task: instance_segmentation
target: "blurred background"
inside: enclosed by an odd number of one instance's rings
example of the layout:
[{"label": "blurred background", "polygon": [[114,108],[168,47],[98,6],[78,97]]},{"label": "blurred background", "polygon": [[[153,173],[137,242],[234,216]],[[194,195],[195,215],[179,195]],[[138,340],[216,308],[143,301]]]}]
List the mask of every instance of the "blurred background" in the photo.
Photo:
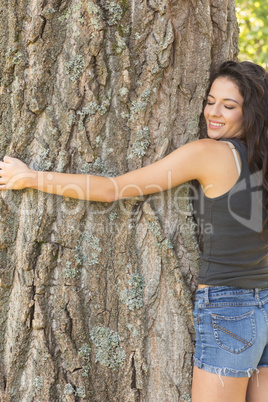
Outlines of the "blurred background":
[{"label": "blurred background", "polygon": [[261,0],[257,1],[251,0],[236,0],[236,8],[240,31],[239,40],[239,46],[240,50],[239,57],[240,60],[250,60],[261,65],[268,70],[268,0]]}]

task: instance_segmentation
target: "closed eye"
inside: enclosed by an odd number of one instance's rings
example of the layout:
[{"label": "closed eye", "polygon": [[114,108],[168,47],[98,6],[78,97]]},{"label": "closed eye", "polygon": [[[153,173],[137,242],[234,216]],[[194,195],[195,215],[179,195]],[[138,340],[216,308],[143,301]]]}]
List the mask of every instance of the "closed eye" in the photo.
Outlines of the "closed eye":
[{"label": "closed eye", "polygon": [[[235,109],[233,108],[235,107],[228,106],[225,105],[224,107],[229,110]],[[214,103],[210,102],[205,103],[208,105],[214,105]]]}]

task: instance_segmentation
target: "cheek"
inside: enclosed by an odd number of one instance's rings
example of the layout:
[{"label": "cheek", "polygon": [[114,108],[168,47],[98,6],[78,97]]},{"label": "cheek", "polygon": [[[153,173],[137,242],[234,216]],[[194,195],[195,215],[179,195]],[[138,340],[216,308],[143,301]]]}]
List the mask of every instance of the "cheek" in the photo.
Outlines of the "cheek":
[{"label": "cheek", "polygon": [[242,126],[243,121],[243,117],[241,113],[239,113],[235,116],[234,117],[234,121],[235,121],[237,125]]},{"label": "cheek", "polygon": [[204,116],[206,120],[209,114],[208,106],[206,105],[204,109]]}]

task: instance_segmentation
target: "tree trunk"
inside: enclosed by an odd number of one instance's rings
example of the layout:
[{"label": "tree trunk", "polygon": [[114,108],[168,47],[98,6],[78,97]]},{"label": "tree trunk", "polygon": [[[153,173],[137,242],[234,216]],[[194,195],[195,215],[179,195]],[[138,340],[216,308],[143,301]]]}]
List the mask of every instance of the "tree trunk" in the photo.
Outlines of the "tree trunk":
[{"label": "tree trunk", "polygon": [[[41,401],[190,401],[190,394],[194,332],[191,311],[198,267],[198,251],[187,184],[172,190],[147,197],[139,197],[109,204],[79,201],[28,190],[1,193],[0,250],[0,327],[0,401],[36,402]],[[199,122],[210,69],[219,62],[236,56],[238,31],[233,0],[116,0],[1,0],[0,9],[1,82],[0,159],[6,154],[20,158],[35,169],[111,176],[121,174],[153,162],[185,143],[199,138]]]}]

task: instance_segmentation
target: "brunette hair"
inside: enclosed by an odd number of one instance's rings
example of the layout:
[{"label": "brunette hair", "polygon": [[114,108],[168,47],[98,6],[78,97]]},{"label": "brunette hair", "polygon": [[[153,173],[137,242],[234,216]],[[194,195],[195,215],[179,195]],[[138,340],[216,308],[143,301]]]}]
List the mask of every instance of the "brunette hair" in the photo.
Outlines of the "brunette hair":
[{"label": "brunette hair", "polygon": [[262,180],[264,191],[265,208],[267,213],[264,225],[266,228],[268,225],[268,73],[261,66],[249,61],[238,62],[232,61],[224,61],[212,75],[210,80],[209,91],[214,80],[220,77],[226,77],[233,81],[237,86],[244,100],[242,105],[243,117],[243,132],[241,140],[246,143],[248,150],[248,157],[249,167],[252,172],[262,171]]}]

